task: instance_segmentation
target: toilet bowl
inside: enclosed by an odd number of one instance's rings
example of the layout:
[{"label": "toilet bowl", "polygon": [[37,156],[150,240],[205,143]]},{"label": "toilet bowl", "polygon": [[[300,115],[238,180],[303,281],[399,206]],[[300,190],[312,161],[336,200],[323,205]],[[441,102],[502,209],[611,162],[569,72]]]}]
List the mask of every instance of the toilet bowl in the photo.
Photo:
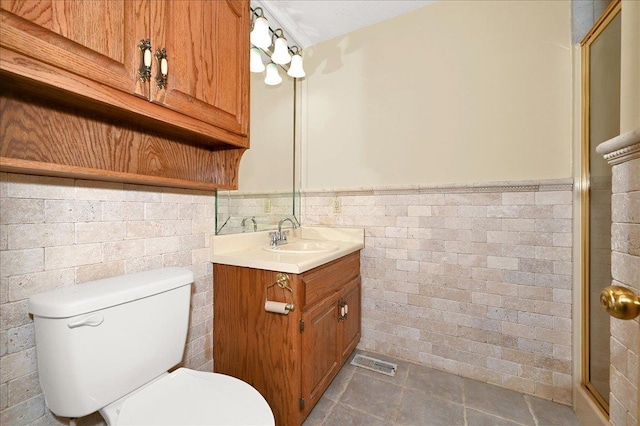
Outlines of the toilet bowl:
[{"label": "toilet bowl", "polygon": [[227,375],[203,372],[180,368],[159,378],[104,408],[100,412],[110,426],[177,425],[274,425],[275,421],[271,410],[263,396],[247,383]]}]

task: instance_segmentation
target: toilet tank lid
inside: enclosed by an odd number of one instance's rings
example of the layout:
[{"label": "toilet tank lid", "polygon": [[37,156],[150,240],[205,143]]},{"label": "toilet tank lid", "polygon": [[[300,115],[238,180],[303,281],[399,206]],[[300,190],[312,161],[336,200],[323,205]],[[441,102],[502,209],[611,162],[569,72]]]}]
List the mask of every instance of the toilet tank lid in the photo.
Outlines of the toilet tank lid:
[{"label": "toilet tank lid", "polygon": [[91,312],[161,293],[179,287],[192,284],[194,280],[193,272],[185,268],[175,267],[169,267],[142,272],[112,277],[61,288],[31,296],[28,301],[28,311],[35,316],[54,318],[66,318]]}]

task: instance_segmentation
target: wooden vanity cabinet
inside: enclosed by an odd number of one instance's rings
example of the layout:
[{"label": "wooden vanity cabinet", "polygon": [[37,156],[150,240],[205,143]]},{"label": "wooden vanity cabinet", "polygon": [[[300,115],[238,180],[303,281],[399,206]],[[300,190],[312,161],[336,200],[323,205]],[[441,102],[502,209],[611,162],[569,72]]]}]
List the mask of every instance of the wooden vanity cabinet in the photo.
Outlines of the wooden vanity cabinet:
[{"label": "wooden vanity cabinet", "polygon": [[[115,134],[131,131],[131,126],[143,129],[135,138],[168,138],[172,149],[160,161],[167,164],[177,162],[170,176],[156,170],[157,177],[174,179],[176,186],[195,187],[207,186],[232,188],[236,185],[237,165],[223,171],[225,178],[214,177],[221,171],[210,170],[207,180],[192,184],[179,182],[191,179],[193,174],[185,169],[184,160],[195,155],[212,169],[227,161],[228,154],[201,153],[192,147],[204,146],[210,151],[237,151],[233,158],[236,163],[248,145],[249,101],[249,71],[248,66],[250,21],[248,0],[201,1],[139,0],[114,1],[110,0],[0,0],[0,76],[4,89],[40,96],[48,106],[77,109],[87,113],[113,128],[107,132]],[[72,157],[79,149],[84,156],[83,146],[62,146],[51,155],[37,148],[25,153],[19,146],[26,136],[12,137],[5,135],[0,142],[0,168],[7,171],[97,178],[105,169],[108,180],[121,179],[107,172],[125,173],[124,181],[136,181],[136,160],[122,167],[106,165],[99,159],[88,164],[80,164]],[[159,87],[156,81],[161,66],[154,53],[163,49],[166,53],[168,71],[165,87]],[[149,40],[151,47],[150,75],[141,78],[143,52],[139,47],[142,40]],[[69,139],[83,139],[87,134],[70,134]],[[149,184],[149,176],[145,175],[139,181]],[[172,187],[172,181],[167,180],[159,184]],[[55,150],[58,145],[50,145],[45,150]]]},{"label": "wooden vanity cabinet", "polygon": [[[361,284],[359,251],[301,274],[289,274],[293,294],[277,286],[269,286],[276,280],[277,272],[214,264],[214,371],[237,377],[251,384],[263,395],[273,410],[277,425],[297,426],[302,423],[359,342],[361,326]],[[266,299],[296,304],[294,310],[285,315],[265,311],[264,304]]]}]

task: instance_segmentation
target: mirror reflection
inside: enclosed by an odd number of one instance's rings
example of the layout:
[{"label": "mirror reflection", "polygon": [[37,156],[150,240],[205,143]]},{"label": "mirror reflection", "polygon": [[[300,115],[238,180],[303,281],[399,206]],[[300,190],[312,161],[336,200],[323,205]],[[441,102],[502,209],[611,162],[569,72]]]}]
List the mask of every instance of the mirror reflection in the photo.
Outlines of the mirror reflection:
[{"label": "mirror reflection", "polygon": [[216,234],[225,234],[260,231],[270,229],[277,229],[278,222],[285,217],[289,217],[299,223],[296,213],[300,209],[294,205],[300,198],[295,194],[296,188],[295,157],[295,95],[295,79],[287,75],[284,69],[277,67],[283,82],[275,86],[270,86],[264,83],[264,73],[251,73],[250,114],[250,149],[245,152],[240,163],[238,191],[218,191],[216,199]]}]

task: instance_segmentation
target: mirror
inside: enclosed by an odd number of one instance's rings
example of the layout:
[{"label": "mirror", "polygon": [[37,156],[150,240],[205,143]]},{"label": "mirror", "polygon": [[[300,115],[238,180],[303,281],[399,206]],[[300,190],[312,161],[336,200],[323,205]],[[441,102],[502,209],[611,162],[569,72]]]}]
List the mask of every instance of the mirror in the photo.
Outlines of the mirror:
[{"label": "mirror", "polygon": [[216,234],[225,234],[260,231],[271,229],[277,229],[278,223],[283,217],[289,217],[299,223],[300,202],[297,167],[299,160],[295,158],[299,151],[296,147],[297,129],[296,110],[299,103],[297,98],[296,80],[288,76],[281,67],[279,72],[283,82],[276,86],[269,86],[264,83],[264,73],[251,73],[250,98],[250,149],[245,152],[240,163],[238,191],[217,191],[216,202]]}]

